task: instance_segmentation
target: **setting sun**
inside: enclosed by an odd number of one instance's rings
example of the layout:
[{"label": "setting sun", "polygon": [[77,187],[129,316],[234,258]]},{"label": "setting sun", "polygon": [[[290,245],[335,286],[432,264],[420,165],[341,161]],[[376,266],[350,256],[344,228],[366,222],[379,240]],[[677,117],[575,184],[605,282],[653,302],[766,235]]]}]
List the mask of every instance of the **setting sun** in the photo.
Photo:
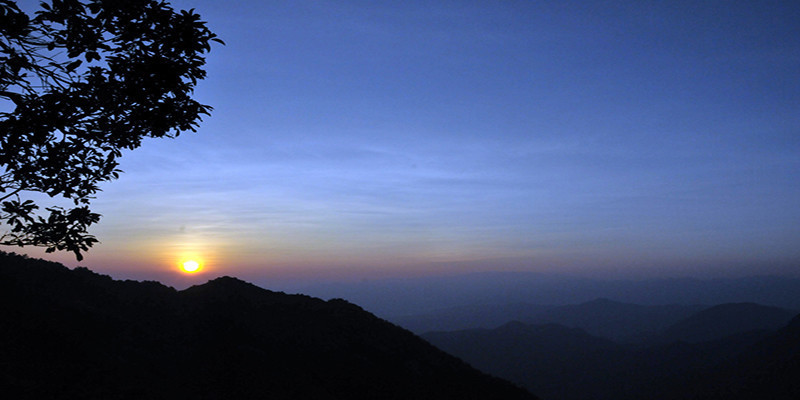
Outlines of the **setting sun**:
[{"label": "setting sun", "polygon": [[197,261],[191,260],[189,260],[182,263],[182,268],[185,272],[190,273],[198,272],[200,269],[200,265]]}]

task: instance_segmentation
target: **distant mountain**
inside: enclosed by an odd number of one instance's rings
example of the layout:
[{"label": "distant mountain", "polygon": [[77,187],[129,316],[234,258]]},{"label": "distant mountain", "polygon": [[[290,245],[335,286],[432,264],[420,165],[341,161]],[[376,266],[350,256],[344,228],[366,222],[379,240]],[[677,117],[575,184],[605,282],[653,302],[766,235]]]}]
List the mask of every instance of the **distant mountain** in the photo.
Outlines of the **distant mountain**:
[{"label": "distant mountain", "polygon": [[567,326],[578,327],[593,335],[621,341],[630,341],[637,337],[647,333],[660,331],[706,307],[697,305],[657,305],[649,306],[618,302],[602,298],[579,304],[554,307],[526,320],[530,323],[555,323]]},{"label": "distant mountain", "polygon": [[796,315],[788,325],[760,341],[733,359],[721,365],[711,373],[699,377],[695,385],[698,389],[696,399],[713,400],[747,400],[751,399],[794,400],[800,398],[800,315]]},{"label": "distant mountain", "polygon": [[533,390],[545,399],[580,399],[584,398],[613,399],[620,390],[613,385],[616,372],[616,365],[626,354],[625,349],[609,340],[592,336],[577,328],[570,328],[554,324],[540,325],[529,325],[519,322],[512,322],[494,329],[479,329],[450,332],[426,332],[422,337],[441,349],[460,357],[474,366],[491,374],[505,378]]},{"label": "distant mountain", "polygon": [[709,279],[681,278],[609,280],[592,279],[533,272],[483,272],[467,274],[429,277],[400,278],[298,285],[283,287],[288,291],[297,291],[322,298],[345,298],[384,318],[392,319],[403,316],[431,314],[439,310],[465,306],[482,305],[529,304],[556,305],[578,304],[600,298],[609,298],[620,302],[645,305],[677,304],[682,305],[710,305],[737,302],[750,302],[800,311],[800,278],[767,276]]},{"label": "distant mountain", "polygon": [[479,305],[456,307],[420,315],[409,315],[389,318],[393,322],[417,333],[484,328],[494,328],[513,320],[521,321],[532,324],[558,324],[582,329],[593,335],[621,341],[638,341],[640,336],[660,331],[685,318],[707,307],[698,305],[668,305],[646,306],[619,302],[601,298],[580,304],[556,306],[538,305],[521,303],[502,305]]},{"label": "distant mountain", "polygon": [[66,398],[83,399],[489,399],[534,399],[535,397],[505,381],[489,377],[441,351],[407,331],[378,318],[343,300],[323,300],[301,295],[291,295],[265,290],[234,278],[224,277],[180,292],[155,282],[116,281],[82,268],[70,270],[59,264],[2,253],[0,259],[0,384],[4,397],[16,399]]},{"label": "distant mountain", "polygon": [[767,306],[751,303],[729,303],[714,306],[698,312],[684,319],[665,329],[660,336],[660,340],[664,342],[683,341],[694,343],[719,339],[732,335],[757,330],[776,330],[784,326],[795,316],[796,312],[780,308]]},{"label": "distant mountain", "polygon": [[479,369],[519,384],[549,400],[575,400],[579,399],[610,400],[658,399],[665,400],[702,399],[798,399],[800,387],[800,315],[790,325],[776,332],[762,330],[739,333],[719,339],[696,343],[679,341],[646,347],[619,345],[609,340],[593,336],[580,329],[551,324],[535,325],[513,322],[494,329],[479,329],[448,332],[430,332],[421,336],[436,346],[463,359]]},{"label": "distant mountain", "polygon": [[514,304],[486,305],[473,305],[454,307],[416,315],[406,315],[389,317],[390,321],[419,334],[434,331],[447,331],[482,328],[494,328],[514,320],[524,321],[537,317],[555,306],[529,304],[525,303],[516,303]]}]

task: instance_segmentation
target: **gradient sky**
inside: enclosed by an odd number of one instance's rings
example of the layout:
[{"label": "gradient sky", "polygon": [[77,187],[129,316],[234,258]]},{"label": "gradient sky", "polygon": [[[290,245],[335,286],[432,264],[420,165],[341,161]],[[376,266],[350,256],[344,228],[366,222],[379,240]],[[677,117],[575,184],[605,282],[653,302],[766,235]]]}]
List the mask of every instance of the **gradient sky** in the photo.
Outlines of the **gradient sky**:
[{"label": "gradient sky", "polygon": [[[800,246],[800,2],[794,1],[377,1],[172,1],[175,8],[195,8],[228,45],[215,47],[208,59],[208,78],[199,85],[196,97],[216,108],[198,132],[170,140],[151,140],[122,158],[123,177],[105,185],[94,205],[105,216],[93,232],[101,241],[81,264],[116,277],[156,279],[182,285],[175,266],[181,257],[198,257],[206,264],[198,282],[219,274],[268,279],[300,278],[347,279],[505,269],[610,276],[798,274]],[[74,258],[65,254],[46,256],[75,266]]]}]

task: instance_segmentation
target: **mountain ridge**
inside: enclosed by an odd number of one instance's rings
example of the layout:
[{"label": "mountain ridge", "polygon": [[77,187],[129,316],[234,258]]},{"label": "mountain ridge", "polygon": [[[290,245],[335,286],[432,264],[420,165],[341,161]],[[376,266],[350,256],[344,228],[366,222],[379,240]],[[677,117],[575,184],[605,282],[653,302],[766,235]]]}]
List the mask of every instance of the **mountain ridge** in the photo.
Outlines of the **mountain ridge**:
[{"label": "mountain ridge", "polygon": [[675,341],[680,340],[695,343],[712,340],[731,335],[757,330],[776,330],[786,325],[798,313],[777,307],[766,306],[750,302],[718,304],[700,311],[672,325],[661,332],[662,341]]},{"label": "mountain ridge", "polygon": [[544,398],[556,400],[574,400],[590,398],[597,400],[654,399],[672,400],[685,399],[796,399],[800,391],[800,314],[775,331],[763,329],[730,334],[703,342],[692,343],[680,340],[646,346],[620,345],[607,339],[593,336],[581,329],[552,324],[532,325],[516,321],[496,328],[424,333],[422,337],[439,347],[494,375],[506,378],[539,394]]},{"label": "mountain ridge", "polygon": [[537,398],[505,381],[484,374],[399,327],[378,318],[355,305],[340,299],[327,300],[270,291],[232,277],[224,277],[180,291],[152,282],[117,281],[82,268],[71,270],[62,265],[0,252],[0,317],[5,323],[0,332],[0,385],[8,395],[21,399],[47,398],[120,399],[212,399],[216,398],[339,399],[381,398],[392,399],[483,399],[533,399]]},{"label": "mountain ridge", "polygon": [[[406,278],[388,278],[351,282],[308,283],[301,285],[289,285],[292,291],[298,291],[321,298],[341,297],[358,304],[376,315],[393,320],[402,316],[427,314],[443,309],[466,306],[491,306],[523,303],[558,306],[588,302],[598,298],[607,298],[626,303],[646,305],[710,305],[744,301],[800,311],[800,297],[793,294],[800,292],[800,278],[764,275],[740,277],[703,278],[677,277],[672,278],[622,279],[603,280],[538,272],[490,272]],[[403,295],[407,301],[399,302],[394,300]]]}]

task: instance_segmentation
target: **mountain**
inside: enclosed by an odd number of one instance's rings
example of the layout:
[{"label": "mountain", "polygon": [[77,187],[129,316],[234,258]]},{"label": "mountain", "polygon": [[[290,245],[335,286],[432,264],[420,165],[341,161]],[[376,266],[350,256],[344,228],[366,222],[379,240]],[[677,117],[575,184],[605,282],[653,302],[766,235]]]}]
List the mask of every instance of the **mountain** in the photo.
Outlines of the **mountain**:
[{"label": "mountain", "polygon": [[59,398],[92,399],[264,399],[534,399],[535,397],[505,381],[485,375],[403,329],[389,323],[344,300],[327,300],[269,291],[228,276],[180,292],[155,282],[116,281],[83,268],[70,269],[55,263],[2,253],[0,260],[0,386],[7,398],[24,399]]},{"label": "mountain", "polygon": [[[399,316],[428,314],[436,311],[455,307],[479,305],[528,304],[558,305],[577,304],[600,298],[609,298],[620,302],[645,305],[679,304],[684,305],[710,305],[737,302],[750,302],[790,309],[800,310],[800,278],[772,276],[753,276],[738,278],[699,279],[689,278],[631,279],[604,280],[560,275],[548,273],[495,271],[488,272],[407,278],[389,278],[347,282],[307,283],[281,286],[283,290],[304,293],[322,298],[345,298],[382,317],[392,319]],[[278,283],[264,280],[264,284],[274,285]],[[484,268],[494,268],[487,264]]]},{"label": "mountain", "polygon": [[718,305],[705,309],[677,322],[663,331],[659,337],[662,342],[684,341],[694,343],[719,339],[732,335],[757,330],[776,330],[784,326],[795,316],[796,312],[780,308],[767,306],[751,303],[730,303]]},{"label": "mountain", "polygon": [[699,379],[697,399],[722,400],[745,400],[759,398],[775,400],[794,400],[800,398],[800,315],[797,315],[784,327],[760,341],[732,360],[722,365],[712,373]]},{"label": "mountain", "polygon": [[657,399],[666,400],[693,399],[797,399],[800,389],[800,315],[786,327],[777,331],[760,330],[738,333],[721,338],[697,343],[681,341],[648,346],[620,345],[610,340],[590,335],[583,330],[554,324],[532,325],[514,321],[498,328],[426,333],[422,337],[438,347],[463,359],[479,369],[514,382],[549,400],[576,400],[580,399],[609,400]]},{"label": "mountain", "polygon": [[494,328],[513,320],[525,321],[542,314],[555,306],[529,304],[525,303],[513,303],[515,304],[483,305],[471,305],[448,308],[422,314],[396,316],[387,318],[391,321],[413,332],[420,334],[432,331],[447,331],[482,328]]},{"label": "mountain", "polygon": [[662,330],[678,321],[706,307],[695,305],[652,305],[648,306],[614,301],[604,298],[594,300],[579,304],[554,307],[526,320],[527,322],[536,324],[549,323],[555,323],[572,327],[578,327],[593,335],[617,340],[628,341],[645,334]]},{"label": "mountain", "polygon": [[515,321],[494,329],[477,329],[449,332],[426,332],[422,337],[441,349],[460,357],[474,366],[491,374],[505,378],[536,392],[545,399],[582,399],[589,394],[595,399],[614,399],[620,388],[607,384],[615,381],[616,364],[626,353],[623,347],[609,340],[592,336],[577,328],[570,328],[554,324],[530,325]]},{"label": "mountain", "polygon": [[583,329],[592,335],[620,341],[638,341],[642,337],[662,330],[707,307],[698,305],[653,305],[649,306],[624,303],[602,298],[578,304],[554,306],[520,303],[500,305],[477,305],[449,308],[425,314],[391,317],[391,321],[416,333],[423,333],[431,331],[446,331],[483,328],[495,328],[509,321],[517,320],[532,324],[556,324]]}]

